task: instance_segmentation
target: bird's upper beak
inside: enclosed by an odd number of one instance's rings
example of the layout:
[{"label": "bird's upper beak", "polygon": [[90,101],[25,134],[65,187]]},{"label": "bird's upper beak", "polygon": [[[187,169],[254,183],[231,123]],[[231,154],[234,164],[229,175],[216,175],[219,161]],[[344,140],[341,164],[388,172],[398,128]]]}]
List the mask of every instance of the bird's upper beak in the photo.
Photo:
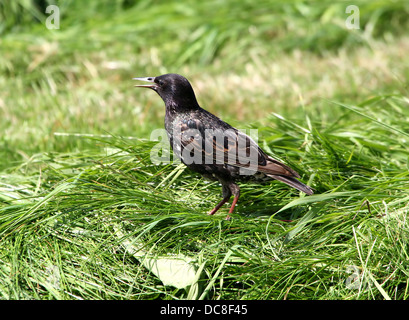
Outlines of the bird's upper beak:
[{"label": "bird's upper beak", "polygon": [[136,77],[138,78],[133,78],[133,80],[136,80],[150,82],[154,84],[144,85],[135,85],[135,87],[141,87],[150,88],[155,90],[157,87],[157,86],[154,81],[155,79],[155,77]]}]

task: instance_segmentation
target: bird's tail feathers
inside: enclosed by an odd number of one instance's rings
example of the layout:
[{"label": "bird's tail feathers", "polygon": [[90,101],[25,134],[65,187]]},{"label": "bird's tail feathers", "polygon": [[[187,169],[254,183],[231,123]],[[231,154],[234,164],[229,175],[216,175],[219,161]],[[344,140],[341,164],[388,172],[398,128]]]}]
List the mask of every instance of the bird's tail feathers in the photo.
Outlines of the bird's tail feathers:
[{"label": "bird's tail feathers", "polygon": [[312,189],[308,186],[304,184],[296,179],[292,177],[279,175],[275,175],[267,174],[268,176],[272,178],[280,181],[285,183],[290,186],[295,188],[307,194],[307,195],[311,195],[314,193]]}]

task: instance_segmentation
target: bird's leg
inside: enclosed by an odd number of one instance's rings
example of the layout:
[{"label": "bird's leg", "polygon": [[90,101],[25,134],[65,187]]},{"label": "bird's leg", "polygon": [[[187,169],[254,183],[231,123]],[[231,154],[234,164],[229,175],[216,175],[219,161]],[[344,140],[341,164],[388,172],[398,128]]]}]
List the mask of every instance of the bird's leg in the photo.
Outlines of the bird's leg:
[{"label": "bird's leg", "polygon": [[[238,185],[234,183],[230,183],[229,186],[229,188],[234,196],[234,198],[232,204],[230,208],[229,213],[230,214],[232,214],[238,201],[240,194],[240,189]],[[226,220],[230,220],[231,217],[228,215],[226,218]]]},{"label": "bird's leg", "polygon": [[217,204],[216,207],[209,212],[208,215],[212,215],[216,213],[220,208],[223,204],[224,204],[229,200],[230,196],[228,197],[226,197]]},{"label": "bird's leg", "polygon": [[232,194],[230,189],[228,185],[224,184],[222,184],[223,192],[223,199],[217,204],[215,208],[208,213],[208,215],[212,215],[216,213],[219,210],[221,206],[227,202],[230,198]]}]

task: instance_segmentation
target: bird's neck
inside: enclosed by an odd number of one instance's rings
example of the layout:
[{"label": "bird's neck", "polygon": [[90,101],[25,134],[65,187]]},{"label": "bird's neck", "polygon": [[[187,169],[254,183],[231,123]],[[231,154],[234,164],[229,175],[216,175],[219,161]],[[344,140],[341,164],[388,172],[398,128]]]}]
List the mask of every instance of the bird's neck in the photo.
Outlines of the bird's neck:
[{"label": "bird's neck", "polygon": [[174,114],[179,113],[189,113],[196,110],[200,109],[200,107],[196,100],[197,99],[190,99],[186,101],[176,101],[172,100],[165,103],[166,107],[166,113]]}]

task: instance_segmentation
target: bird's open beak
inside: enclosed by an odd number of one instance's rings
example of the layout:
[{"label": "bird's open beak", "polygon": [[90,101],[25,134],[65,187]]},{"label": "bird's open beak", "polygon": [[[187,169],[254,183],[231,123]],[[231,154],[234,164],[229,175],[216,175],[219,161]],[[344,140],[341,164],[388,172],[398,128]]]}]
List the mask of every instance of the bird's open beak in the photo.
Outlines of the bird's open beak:
[{"label": "bird's open beak", "polygon": [[157,87],[154,81],[155,79],[155,77],[140,77],[138,78],[133,78],[133,80],[136,80],[150,82],[154,83],[151,85],[135,85],[135,87],[141,87],[150,88],[155,90]]}]

